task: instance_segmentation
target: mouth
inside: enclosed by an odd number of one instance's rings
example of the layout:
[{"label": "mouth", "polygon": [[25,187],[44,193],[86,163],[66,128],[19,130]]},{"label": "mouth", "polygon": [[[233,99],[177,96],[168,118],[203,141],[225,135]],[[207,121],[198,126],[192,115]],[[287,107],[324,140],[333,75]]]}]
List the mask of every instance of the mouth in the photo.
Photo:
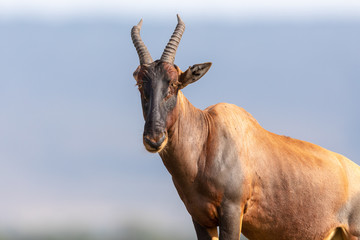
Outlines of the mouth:
[{"label": "mouth", "polygon": [[168,141],[168,137],[167,132],[164,132],[162,137],[157,141],[155,142],[154,140],[149,138],[145,136],[143,138],[143,143],[147,151],[151,153],[158,153],[162,151],[165,147],[166,146]]}]

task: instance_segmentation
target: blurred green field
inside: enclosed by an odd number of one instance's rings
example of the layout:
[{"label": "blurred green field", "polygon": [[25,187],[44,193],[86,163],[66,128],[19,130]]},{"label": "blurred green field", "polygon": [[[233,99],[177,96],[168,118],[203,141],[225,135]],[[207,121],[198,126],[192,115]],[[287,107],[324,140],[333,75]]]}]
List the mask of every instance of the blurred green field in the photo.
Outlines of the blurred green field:
[{"label": "blurred green field", "polygon": [[169,231],[163,230],[156,230],[152,229],[148,226],[136,226],[133,224],[129,225],[116,231],[110,232],[99,232],[95,233],[90,230],[66,230],[59,231],[49,230],[45,230],[30,232],[23,232],[7,230],[5,231],[0,231],[0,240],[166,240],[168,239],[177,240],[196,239],[195,232],[181,234]]},{"label": "blurred green field", "polygon": [[[0,240],[170,240],[183,240],[196,239],[195,231],[187,233],[181,233],[163,230],[156,230],[152,229],[148,226],[140,226],[130,225],[120,230],[109,233],[94,233],[90,231],[76,230],[66,231],[68,230],[58,231],[42,231],[39,233],[24,233],[7,231],[0,232]],[[246,240],[248,239],[241,235],[241,240]]]}]

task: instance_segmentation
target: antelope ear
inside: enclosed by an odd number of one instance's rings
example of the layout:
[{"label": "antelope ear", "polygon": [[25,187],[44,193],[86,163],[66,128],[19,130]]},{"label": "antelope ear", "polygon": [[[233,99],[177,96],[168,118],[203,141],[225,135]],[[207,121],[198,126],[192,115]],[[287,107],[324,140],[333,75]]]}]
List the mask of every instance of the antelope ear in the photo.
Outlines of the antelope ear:
[{"label": "antelope ear", "polygon": [[186,71],[181,73],[179,77],[179,81],[181,84],[179,88],[181,89],[194,82],[198,80],[204,75],[205,75],[210,68],[212,64],[211,62],[206,62],[208,63],[196,64],[194,65],[189,67]]}]

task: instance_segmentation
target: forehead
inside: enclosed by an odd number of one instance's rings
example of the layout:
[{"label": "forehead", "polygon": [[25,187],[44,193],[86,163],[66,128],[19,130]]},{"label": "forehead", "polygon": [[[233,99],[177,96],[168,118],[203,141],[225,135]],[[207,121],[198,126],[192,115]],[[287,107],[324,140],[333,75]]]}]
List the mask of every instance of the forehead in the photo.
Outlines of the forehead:
[{"label": "forehead", "polygon": [[148,80],[148,81],[160,79],[164,79],[170,81],[172,81],[177,80],[178,72],[175,66],[171,64],[164,62],[158,61],[156,61],[148,65],[144,65],[140,67],[138,74],[138,79],[141,80]]}]

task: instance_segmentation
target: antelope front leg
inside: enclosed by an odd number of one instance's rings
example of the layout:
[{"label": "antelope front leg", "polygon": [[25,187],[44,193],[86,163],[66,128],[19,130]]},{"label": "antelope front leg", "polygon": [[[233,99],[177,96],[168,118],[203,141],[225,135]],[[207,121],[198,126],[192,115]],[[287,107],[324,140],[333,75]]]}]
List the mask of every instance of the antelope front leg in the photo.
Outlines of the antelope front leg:
[{"label": "antelope front leg", "polygon": [[219,240],[238,240],[240,239],[242,220],[243,215],[241,207],[239,205],[232,203],[227,203],[229,204],[224,204],[220,209],[220,227],[219,225],[220,232],[220,236]]},{"label": "antelope front leg", "polygon": [[214,228],[206,228],[197,223],[193,218],[193,222],[195,229],[197,237],[198,240],[218,240],[218,232],[216,227]]}]

